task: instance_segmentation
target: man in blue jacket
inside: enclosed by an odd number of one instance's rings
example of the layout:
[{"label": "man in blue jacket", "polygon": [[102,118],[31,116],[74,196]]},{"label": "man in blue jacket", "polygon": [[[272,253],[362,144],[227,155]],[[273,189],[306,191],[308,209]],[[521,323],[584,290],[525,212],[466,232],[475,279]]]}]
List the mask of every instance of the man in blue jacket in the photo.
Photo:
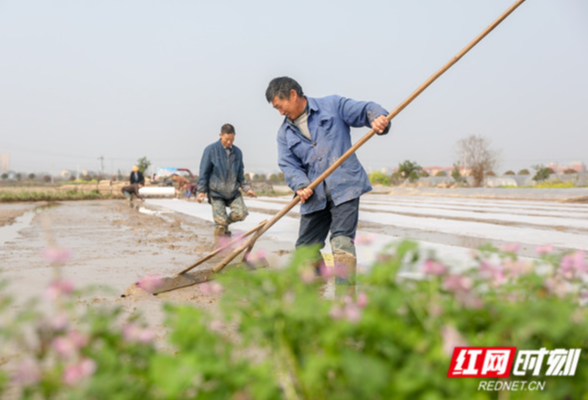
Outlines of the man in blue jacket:
[{"label": "man in blue jacket", "polygon": [[389,129],[388,112],[376,103],[356,101],[336,95],[320,98],[306,97],[298,83],[288,76],[272,79],[266,91],[266,98],[285,118],[277,135],[279,164],[289,186],[301,199],[301,220],[296,247],[314,245],[322,248],[329,233],[335,264],[343,269],[335,283],[349,287],[348,293],[354,294],[356,258],[354,241],[357,227],[360,196],[372,189],[366,173],[354,153],[313,191],[307,187],[351,147],[350,127],[371,127],[379,134],[386,134]]},{"label": "man in blue jacket", "polygon": [[[220,140],[206,147],[201,160],[199,178],[197,184],[197,201],[201,202],[207,195],[213,209],[213,216],[215,227],[215,244],[218,244],[219,237],[231,235],[228,229],[229,224],[244,220],[248,213],[240,191],[240,187],[249,197],[256,197],[255,192],[245,183],[243,157],[241,150],[233,145],[235,138],[235,128],[230,124],[226,124],[221,127]],[[230,210],[230,215],[225,211],[228,206]]]}]

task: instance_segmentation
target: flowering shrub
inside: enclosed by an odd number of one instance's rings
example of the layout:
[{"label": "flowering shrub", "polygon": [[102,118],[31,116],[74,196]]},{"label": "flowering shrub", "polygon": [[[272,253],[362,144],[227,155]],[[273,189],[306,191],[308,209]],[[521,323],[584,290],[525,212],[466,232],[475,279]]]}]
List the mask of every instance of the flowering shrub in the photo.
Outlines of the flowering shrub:
[{"label": "flowering shrub", "polygon": [[[460,272],[409,242],[402,242],[380,256],[379,260],[360,280],[355,297],[324,299],[325,284],[338,272],[324,264],[318,277],[308,259],[313,252],[296,251],[289,267],[282,270],[263,269],[252,272],[239,268],[201,286],[203,293],[220,297],[221,310],[213,313],[185,305],[165,305],[167,336],[155,344],[155,333],[136,316],[124,317],[117,307],[78,309],[73,304],[78,293],[71,284],[57,279],[50,284],[46,297],[55,303],[53,313],[44,315],[31,306],[0,325],[1,342],[18,355],[11,368],[0,369],[0,396],[7,386],[21,388],[20,398],[115,399],[432,399],[504,398],[505,393],[478,391],[479,378],[451,379],[446,376],[455,346],[515,346],[519,349],[583,349],[575,377],[522,376],[516,380],[546,380],[546,391],[508,392],[509,397],[527,399],[582,398],[585,391],[588,311],[584,305],[588,290],[584,281],[588,268],[584,252],[555,253],[552,246],[538,246],[536,262],[518,258],[519,245],[487,246],[473,253],[469,269]],[[160,281],[151,275],[142,280],[140,286],[151,291]],[[5,320],[12,310],[9,299],[2,297],[0,312]],[[63,251],[50,253],[54,260],[64,260]],[[420,279],[407,278],[406,272],[422,274]]]}]

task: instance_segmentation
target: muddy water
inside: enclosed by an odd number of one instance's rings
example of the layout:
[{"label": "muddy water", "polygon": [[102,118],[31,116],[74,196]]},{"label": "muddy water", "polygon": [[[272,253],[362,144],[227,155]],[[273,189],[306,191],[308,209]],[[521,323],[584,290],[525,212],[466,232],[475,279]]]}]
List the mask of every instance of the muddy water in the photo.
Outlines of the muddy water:
[{"label": "muddy water", "polygon": [[[8,290],[20,301],[42,294],[44,289],[55,274],[55,270],[42,256],[43,249],[53,242],[72,251],[72,258],[59,270],[64,278],[72,280],[78,288],[92,285],[98,289],[98,293],[84,297],[79,301],[90,304],[107,302],[127,305],[129,309],[137,308],[158,318],[160,301],[187,301],[207,308],[216,302],[214,297],[202,294],[198,285],[155,297],[140,291],[131,290],[132,295],[124,298],[119,297],[146,273],[172,277],[211,251],[213,242],[213,224],[198,218],[153,207],[145,206],[137,210],[129,208],[125,201],[97,201],[64,202],[55,207],[34,210],[34,206],[19,207],[12,205],[3,209],[17,210],[22,214],[14,224],[0,227],[0,232],[5,229],[4,242],[0,250],[0,277],[9,279],[11,283]],[[286,262],[288,249],[292,244],[269,241],[262,237],[258,241],[272,265],[280,266]],[[220,255],[196,268],[209,270],[219,262]]]}]

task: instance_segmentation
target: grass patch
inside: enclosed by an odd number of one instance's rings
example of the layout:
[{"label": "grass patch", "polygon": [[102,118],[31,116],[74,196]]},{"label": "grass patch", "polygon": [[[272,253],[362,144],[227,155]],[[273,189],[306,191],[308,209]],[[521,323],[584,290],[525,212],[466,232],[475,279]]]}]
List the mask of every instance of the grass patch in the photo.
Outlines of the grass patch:
[{"label": "grass patch", "polygon": [[574,183],[570,182],[554,181],[547,181],[539,183],[534,187],[542,189],[556,189],[569,188],[573,188],[577,187]]},{"label": "grass patch", "polygon": [[39,191],[31,191],[23,190],[21,191],[0,191],[0,202],[15,202],[38,201],[58,201],[81,200],[108,199],[114,198],[111,193],[100,193],[96,190],[88,191],[89,192],[73,191],[60,192],[52,191],[45,192]]}]

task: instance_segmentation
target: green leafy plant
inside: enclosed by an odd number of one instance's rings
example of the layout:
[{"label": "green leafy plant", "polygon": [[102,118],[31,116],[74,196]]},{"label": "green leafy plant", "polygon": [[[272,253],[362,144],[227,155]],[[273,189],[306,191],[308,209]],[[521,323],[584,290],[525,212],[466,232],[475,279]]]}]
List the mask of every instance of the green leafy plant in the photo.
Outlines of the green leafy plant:
[{"label": "green leafy plant", "polygon": [[543,166],[544,165],[537,165],[533,167],[536,171],[536,175],[532,179],[538,182],[546,180],[550,177],[550,175],[554,173],[554,172],[551,168]]},{"label": "green leafy plant", "polygon": [[371,172],[368,176],[369,179],[372,184],[386,185],[390,185],[390,178],[385,174],[379,171],[373,171],[375,172]]},{"label": "green leafy plant", "polygon": [[419,174],[422,168],[418,163],[407,160],[406,159],[403,163],[399,164],[398,171],[400,173],[401,177],[405,179],[409,179],[412,183],[419,179]]},{"label": "green leafy plant", "polygon": [[137,165],[140,171],[145,174],[148,169],[151,165],[152,164],[151,161],[148,160],[146,156],[142,157],[137,160]]},{"label": "green leafy plant", "polygon": [[[318,276],[309,261],[314,251],[302,248],[293,255],[290,267],[281,270],[259,269],[254,272],[239,268],[219,276],[219,281],[200,284],[199,291],[220,296],[220,311],[212,312],[185,305],[165,305],[167,336],[156,346],[153,330],[138,316],[124,316],[118,307],[79,308],[72,284],[56,278],[45,293],[53,303],[50,314],[41,313],[32,303],[15,313],[9,296],[0,287],[1,345],[18,355],[11,373],[0,368],[0,396],[8,385],[17,385],[21,399],[259,399],[496,399],[499,393],[478,391],[478,379],[449,379],[446,375],[455,346],[516,346],[519,350],[581,348],[580,366],[586,363],[588,312],[584,302],[588,287],[585,278],[588,268],[583,251],[556,253],[551,245],[537,247],[535,262],[518,258],[519,245],[485,246],[474,253],[466,270],[451,267],[413,242],[404,241],[389,247],[367,273],[360,276],[356,294],[325,299],[325,289],[339,273],[339,267],[323,265]],[[527,375],[510,378],[518,381],[544,380],[548,388],[543,392],[523,391],[506,393],[518,399],[583,398],[588,369],[579,367],[573,377]],[[68,258],[67,250],[53,248],[45,255],[58,265]],[[149,291],[158,285],[158,277],[145,278],[137,285]],[[263,254],[254,255],[249,262],[263,258]]]}]

